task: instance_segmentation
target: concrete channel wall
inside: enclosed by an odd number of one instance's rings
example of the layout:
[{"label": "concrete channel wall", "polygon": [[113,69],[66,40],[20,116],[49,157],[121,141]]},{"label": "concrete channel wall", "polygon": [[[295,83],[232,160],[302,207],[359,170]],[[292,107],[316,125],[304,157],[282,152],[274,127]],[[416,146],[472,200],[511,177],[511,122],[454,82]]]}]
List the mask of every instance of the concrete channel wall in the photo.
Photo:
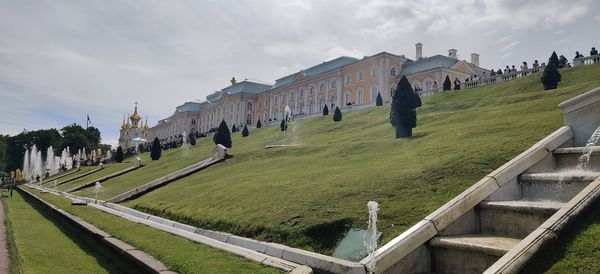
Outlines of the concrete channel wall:
[{"label": "concrete channel wall", "polygon": [[67,192],[71,192],[79,190],[93,185],[97,182],[103,182],[110,179],[121,175],[137,169],[143,167],[143,165],[139,164],[141,165],[135,165],[118,171],[108,175],[102,177],[97,179],[72,188],[67,190]]},{"label": "concrete channel wall", "polygon": [[129,273],[158,273],[162,274],[175,273],[169,270],[164,264],[148,254],[118,239],[113,237],[109,234],[76,216],[73,215],[45,201],[34,194],[26,190],[24,186],[20,186],[18,190],[24,197],[28,201],[33,204],[35,208],[44,212],[53,217],[53,219],[62,223],[66,224],[67,228],[102,254],[111,259],[112,262],[117,264]]}]

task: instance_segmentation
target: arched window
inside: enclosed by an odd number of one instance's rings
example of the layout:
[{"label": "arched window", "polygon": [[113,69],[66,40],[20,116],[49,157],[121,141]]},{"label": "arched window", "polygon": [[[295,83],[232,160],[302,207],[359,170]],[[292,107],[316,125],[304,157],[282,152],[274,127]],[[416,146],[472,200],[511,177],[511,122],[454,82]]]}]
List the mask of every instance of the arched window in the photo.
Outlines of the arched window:
[{"label": "arched window", "polygon": [[350,85],[352,80],[352,79],[351,75],[347,75],[345,78],[345,85]]},{"label": "arched window", "polygon": [[357,98],[356,103],[359,104],[359,105],[364,103],[363,99],[364,95],[364,90],[361,88],[359,88],[357,92]]},{"label": "arched window", "polygon": [[253,103],[249,102],[247,104],[247,110],[251,111],[252,109],[252,104]]},{"label": "arched window", "polygon": [[334,95],[332,96],[331,97],[331,101],[330,99],[331,104],[331,108],[330,111],[334,110],[337,105],[337,97],[338,96]]},{"label": "arched window", "polygon": [[347,105],[351,104],[352,100],[351,92],[350,91],[346,91],[345,93],[345,97],[344,104]]},{"label": "arched window", "polygon": [[303,110],[304,106],[302,102],[301,101],[298,105],[297,109],[297,113],[299,114],[303,114],[304,110],[304,108]]},{"label": "arched window", "polygon": [[391,74],[392,76],[396,76],[396,68],[394,67],[392,68],[391,69]]},{"label": "arched window", "polygon": [[314,111],[314,102],[311,98],[311,101],[309,103],[309,112],[307,113],[312,114]]},{"label": "arched window", "polygon": [[274,98],[274,104],[277,104],[278,102],[278,98],[276,95]]},{"label": "arched window", "polygon": [[252,125],[252,114],[247,114],[246,124],[251,125]]},{"label": "arched window", "polygon": [[331,89],[335,89],[336,87],[336,83],[337,81],[336,80],[332,80],[330,84]]},{"label": "arched window", "polygon": [[314,88],[312,85],[309,89],[309,95],[313,95],[314,89]]},{"label": "arched window", "polygon": [[319,108],[318,112],[322,111],[324,108],[324,103],[325,105],[324,99],[323,97],[319,97],[318,103]]},{"label": "arched window", "polygon": [[433,85],[432,81],[428,79],[428,80],[425,81],[425,90],[429,90],[432,89],[432,85]]},{"label": "arched window", "polygon": [[376,68],[375,66],[371,68],[371,75],[372,79],[373,77],[377,77],[378,75],[378,71],[377,66]]},{"label": "arched window", "polygon": [[296,98],[296,92],[295,91],[291,93],[291,100],[295,100]]},{"label": "arched window", "polygon": [[304,97],[304,89],[301,89],[300,92],[300,96],[299,94],[300,97]]},{"label": "arched window", "polygon": [[375,102],[377,97],[378,91],[378,87],[374,85],[371,88],[371,102]]},{"label": "arched window", "polygon": [[195,119],[192,119],[191,122],[192,125],[195,125],[195,121],[196,123]]},{"label": "arched window", "polygon": [[361,81],[364,80],[364,73],[363,71],[359,71],[357,74],[357,81]]},{"label": "arched window", "polygon": [[319,91],[322,92],[325,90],[325,85],[326,84],[322,83],[320,85]]}]

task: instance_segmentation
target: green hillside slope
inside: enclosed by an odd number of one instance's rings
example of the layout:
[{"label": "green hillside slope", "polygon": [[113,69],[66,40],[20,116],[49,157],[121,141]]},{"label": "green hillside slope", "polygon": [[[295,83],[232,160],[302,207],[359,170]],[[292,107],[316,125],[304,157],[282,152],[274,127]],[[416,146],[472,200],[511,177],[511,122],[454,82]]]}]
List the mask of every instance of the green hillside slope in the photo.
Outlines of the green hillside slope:
[{"label": "green hillside slope", "polygon": [[[561,126],[562,116],[558,103],[600,85],[600,65],[581,68],[561,70],[563,81],[557,90],[543,91],[537,75],[503,84],[423,98],[423,107],[419,109],[418,127],[414,131],[414,138],[400,140],[394,139],[394,131],[388,121],[389,106],[375,107],[353,112],[345,112],[342,122],[334,124],[330,116],[295,122],[287,138],[299,146],[281,149],[263,149],[265,145],[282,143],[283,137],[277,126],[253,130],[248,138],[242,138],[240,133],[234,134],[233,158],[128,202],[127,205],[192,224],[264,240],[274,241],[329,254],[348,227],[367,227],[367,202],[371,199],[380,203],[378,228],[384,232],[383,242],[387,242],[490,172]],[[204,139],[198,144],[206,150],[210,148],[209,140]],[[126,181],[128,174],[118,180]]]}]

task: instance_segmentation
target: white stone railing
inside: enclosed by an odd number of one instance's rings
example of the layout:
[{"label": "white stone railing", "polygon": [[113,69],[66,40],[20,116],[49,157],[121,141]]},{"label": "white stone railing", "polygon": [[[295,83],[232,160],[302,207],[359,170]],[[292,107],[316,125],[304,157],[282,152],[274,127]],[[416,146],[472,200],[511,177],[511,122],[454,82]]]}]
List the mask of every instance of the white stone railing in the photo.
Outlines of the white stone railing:
[{"label": "white stone railing", "polygon": [[499,83],[516,79],[530,75],[539,73],[544,70],[545,66],[541,66],[537,68],[530,68],[526,70],[521,70],[519,71],[492,76],[473,81],[468,81],[462,82],[460,86],[462,91],[462,89],[467,89],[471,88],[484,86],[495,83]]},{"label": "white stone railing", "polygon": [[599,55],[595,55],[586,57],[575,58],[573,61],[573,66],[576,67],[580,66],[596,64],[600,63],[600,54],[597,54]]}]

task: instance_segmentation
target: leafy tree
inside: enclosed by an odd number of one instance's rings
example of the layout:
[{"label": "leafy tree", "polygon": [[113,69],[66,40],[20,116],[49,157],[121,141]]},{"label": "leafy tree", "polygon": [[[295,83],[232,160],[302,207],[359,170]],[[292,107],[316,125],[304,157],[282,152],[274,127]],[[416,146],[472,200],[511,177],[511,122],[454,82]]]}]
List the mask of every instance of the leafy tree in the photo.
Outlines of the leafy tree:
[{"label": "leafy tree", "polygon": [[235,123],[232,127],[231,132],[234,133],[238,131],[235,125]]},{"label": "leafy tree", "polygon": [[101,134],[99,130],[97,128],[93,127],[89,127],[85,130],[85,134],[89,147],[85,149],[96,149],[99,147],[101,139]]},{"label": "leafy tree", "polygon": [[60,151],[69,146],[71,152],[75,152],[81,149],[86,148],[87,151],[90,151],[91,147],[87,139],[87,131],[80,126],[76,124],[72,124],[64,127],[61,129],[62,135],[62,141],[60,147]]},{"label": "leafy tree", "polygon": [[242,135],[243,137],[247,137],[249,135],[249,131],[246,125],[245,125],[242,131]]},{"label": "leafy tree", "polygon": [[5,171],[13,171],[17,169],[17,168],[22,169],[23,160],[25,152],[25,150],[33,145],[32,136],[26,131],[24,131],[19,134],[11,137],[8,137],[6,141],[6,162]]},{"label": "leafy tree", "polygon": [[0,172],[7,171],[6,166],[6,156],[7,140],[9,137],[7,134],[6,136],[1,134],[0,135]]},{"label": "leafy tree", "polygon": [[196,137],[194,133],[190,133],[188,136],[189,142],[192,146],[195,146],[196,144]]},{"label": "leafy tree", "polygon": [[412,136],[412,128],[416,127],[416,108],[421,106],[421,100],[418,94],[414,92],[408,79],[403,75],[397,86],[393,96],[390,117],[390,122],[396,129],[396,138]]},{"label": "leafy tree", "polygon": [[448,75],[447,75],[443,83],[443,90],[451,90],[451,81]]},{"label": "leafy tree", "polygon": [[342,113],[340,109],[336,106],[335,110],[334,111],[333,120],[334,122],[338,122],[342,120]]},{"label": "leafy tree", "polygon": [[100,148],[103,153],[107,153],[106,152],[111,150],[112,148],[112,146],[108,144],[101,144],[97,147]]},{"label": "leafy tree", "polygon": [[152,160],[159,160],[161,156],[162,152],[161,151],[161,145],[159,140],[156,136],[155,139],[153,141],[151,148],[151,152],[150,156]]},{"label": "leafy tree", "polygon": [[262,126],[262,125],[260,118],[257,122],[256,127],[257,128],[261,128]]},{"label": "leafy tree", "polygon": [[382,97],[380,92],[378,92],[376,99],[376,106],[382,106],[383,104],[383,102]]},{"label": "leafy tree", "polygon": [[555,67],[553,63],[549,62],[544,69],[542,77],[541,76],[541,81],[545,90],[556,89],[558,85],[558,84],[561,80],[561,75],[557,67]]},{"label": "leafy tree", "polygon": [[555,51],[554,50],[549,59],[548,64],[553,64],[555,68],[559,68],[560,66],[560,62],[558,57]]},{"label": "leafy tree", "polygon": [[117,149],[115,157],[115,161],[118,163],[122,163],[124,159],[124,157],[123,150],[121,146],[120,145]]},{"label": "leafy tree", "polygon": [[327,105],[326,103],[323,109],[323,116],[325,116],[329,114],[329,111]]},{"label": "leafy tree", "polygon": [[231,134],[227,125],[225,121],[223,119],[213,137],[213,142],[216,144],[220,144],[228,148],[231,148],[232,146]]}]

